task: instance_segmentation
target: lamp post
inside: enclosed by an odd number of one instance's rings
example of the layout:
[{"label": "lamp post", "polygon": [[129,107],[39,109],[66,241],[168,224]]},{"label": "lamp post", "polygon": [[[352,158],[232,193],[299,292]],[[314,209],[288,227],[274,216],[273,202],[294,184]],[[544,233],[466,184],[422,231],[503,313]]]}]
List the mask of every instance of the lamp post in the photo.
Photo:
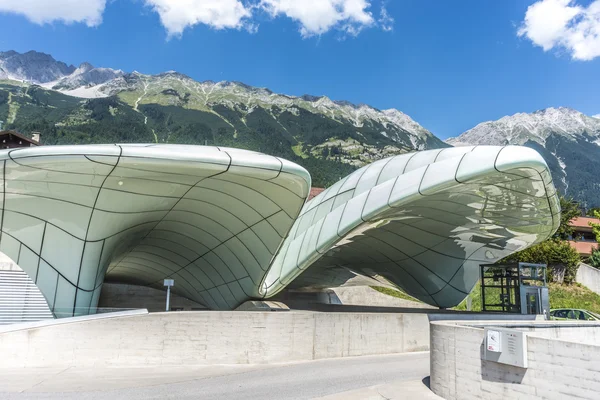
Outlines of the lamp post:
[{"label": "lamp post", "polygon": [[172,279],[164,279],[164,286],[168,287],[167,288],[166,307],[166,308],[167,313],[170,309],[170,290],[173,285],[174,287],[174,280]]}]

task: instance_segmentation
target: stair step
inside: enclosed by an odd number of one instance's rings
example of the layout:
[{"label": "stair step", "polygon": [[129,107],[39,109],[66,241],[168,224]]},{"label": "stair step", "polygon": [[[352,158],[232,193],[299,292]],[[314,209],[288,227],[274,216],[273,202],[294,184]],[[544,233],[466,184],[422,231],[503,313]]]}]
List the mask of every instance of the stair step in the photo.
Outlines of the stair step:
[{"label": "stair step", "polygon": [[54,315],[49,308],[44,297],[35,284],[25,272],[16,270],[6,271],[0,271],[0,325],[37,321],[42,320],[53,319]]}]

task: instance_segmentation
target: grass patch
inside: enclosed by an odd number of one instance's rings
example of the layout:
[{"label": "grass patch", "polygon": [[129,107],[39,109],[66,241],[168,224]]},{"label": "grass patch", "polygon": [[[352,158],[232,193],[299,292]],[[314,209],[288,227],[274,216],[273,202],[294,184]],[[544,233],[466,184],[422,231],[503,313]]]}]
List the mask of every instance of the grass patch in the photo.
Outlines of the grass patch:
[{"label": "grass patch", "polygon": [[600,313],[600,295],[593,292],[586,287],[576,283],[569,285],[561,285],[553,283],[549,283],[550,303],[551,309],[560,308],[571,308],[588,310],[596,313]]},{"label": "grass patch", "polygon": [[122,91],[124,92],[120,92],[117,96],[120,100],[129,105],[134,108],[136,102],[142,93],[135,91]]},{"label": "grass patch", "polygon": [[417,299],[412,297],[405,293],[398,290],[393,289],[385,287],[377,286],[371,286],[371,288],[383,294],[402,299],[421,303],[421,301]]},{"label": "grass patch", "polygon": [[309,155],[305,154],[302,149],[303,145],[303,143],[300,143],[292,147],[292,150],[296,155],[305,159],[309,157]]},{"label": "grass patch", "polygon": [[[471,311],[482,311],[481,294],[481,286],[479,282],[478,282],[469,295],[468,298],[471,298],[472,304]],[[465,311],[467,310],[467,298],[457,306],[453,308],[456,310]]]},{"label": "grass patch", "polygon": [[[549,283],[550,309],[563,308],[585,309],[593,312],[600,313],[600,296],[587,288],[577,283],[569,285],[563,285],[555,283]],[[470,294],[472,301],[472,311],[482,311],[480,283],[478,283]],[[466,299],[454,309],[459,310],[467,310]]]}]

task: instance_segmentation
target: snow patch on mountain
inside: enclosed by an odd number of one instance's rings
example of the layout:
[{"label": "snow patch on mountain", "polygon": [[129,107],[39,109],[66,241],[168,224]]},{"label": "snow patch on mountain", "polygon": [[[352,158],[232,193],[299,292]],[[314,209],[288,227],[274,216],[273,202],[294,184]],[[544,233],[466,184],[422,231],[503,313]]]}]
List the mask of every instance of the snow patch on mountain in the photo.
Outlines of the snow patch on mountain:
[{"label": "snow patch on mountain", "polygon": [[109,68],[98,68],[86,62],[76,67],[57,61],[50,55],[34,52],[22,54],[12,51],[0,53],[0,79],[20,80],[72,96],[90,99],[107,97],[117,95],[126,97],[137,112],[142,104],[173,105],[210,112],[229,122],[215,110],[215,106],[224,106],[244,116],[261,107],[277,121],[282,114],[289,113],[298,116],[303,110],[322,115],[341,124],[350,124],[357,128],[378,127],[382,135],[396,142],[405,150],[437,148],[446,146],[443,142],[404,113],[395,109],[382,110],[363,104],[354,104],[344,101],[335,101],[325,96],[316,96],[306,95],[298,97],[274,93],[269,89],[250,86],[240,82],[225,81],[221,82],[206,81],[200,82],[175,71],[169,71],[156,75],[145,75],[138,72],[129,73]]},{"label": "snow patch on mountain", "polygon": [[[249,86],[240,82],[225,81],[219,82],[208,81],[198,82],[183,74],[171,70],[157,75],[144,75],[136,72],[129,74],[120,73],[113,79],[95,86],[95,91],[87,90],[83,94],[87,96],[110,96],[129,91],[138,95],[136,106],[144,103],[159,102],[164,98],[166,93],[186,96],[186,107],[204,109],[213,112],[212,105],[223,105],[244,115],[252,113],[258,106],[266,109],[275,119],[286,111],[297,116],[303,109],[313,113],[318,113],[340,123],[349,123],[358,128],[371,124],[380,123],[385,129],[380,133],[411,148],[420,149],[431,148],[432,141],[443,145],[433,134],[403,113],[394,109],[382,111],[364,104],[357,105],[344,101],[334,101],[325,96],[314,96],[306,95],[298,97],[275,93],[268,89]],[[171,95],[171,100],[176,103],[182,99]]]},{"label": "snow patch on mountain", "polygon": [[541,110],[530,114],[522,113],[504,117],[496,121],[484,122],[455,138],[447,139],[446,143],[456,146],[467,145],[524,145],[534,148],[544,157],[550,168],[556,187],[565,195],[573,197],[582,204],[593,206],[600,204],[600,186],[597,172],[600,167],[600,118],[588,116],[572,108],[560,107]]},{"label": "snow patch on mountain", "polygon": [[534,141],[544,145],[547,138],[552,134],[557,134],[571,139],[595,137],[600,136],[600,119],[587,116],[580,112],[570,108],[560,107],[540,110],[530,114],[520,113],[510,116],[506,116],[496,121],[483,122],[470,130],[457,137],[447,139],[446,143],[456,146],[467,145],[506,145],[510,144],[521,145],[529,141]]},{"label": "snow patch on mountain", "polygon": [[80,87],[73,89],[65,90],[61,90],[62,93],[70,96],[88,99],[103,98],[109,97],[109,95],[101,90],[101,86],[93,86],[91,87]]},{"label": "snow patch on mountain", "polygon": [[556,159],[561,169],[561,177],[560,179],[564,186],[565,193],[568,189],[568,186],[566,168],[566,164],[564,161],[564,159],[559,156],[556,152],[556,151],[551,152],[551,153]]},{"label": "snow patch on mountain", "polygon": [[100,85],[125,75],[123,71],[119,70],[115,70],[108,68],[96,68],[88,63],[83,63],[71,74],[53,83],[52,89],[68,92],[83,88],[88,88]]}]

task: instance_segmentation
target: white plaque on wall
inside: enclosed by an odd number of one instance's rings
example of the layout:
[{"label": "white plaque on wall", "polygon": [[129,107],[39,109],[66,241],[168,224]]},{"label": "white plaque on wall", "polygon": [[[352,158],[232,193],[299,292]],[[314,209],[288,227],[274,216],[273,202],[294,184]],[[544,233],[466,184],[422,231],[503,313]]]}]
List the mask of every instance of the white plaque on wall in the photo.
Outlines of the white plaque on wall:
[{"label": "white plaque on wall", "polygon": [[488,330],[487,333],[487,337],[486,335],[487,340],[486,344],[487,346],[487,350],[493,352],[501,352],[502,350],[501,335],[499,331],[493,330]]},{"label": "white plaque on wall", "polygon": [[514,366],[524,368],[528,368],[527,349],[527,334],[523,331],[515,329],[493,327],[485,329],[485,344],[484,358],[485,360]]}]

